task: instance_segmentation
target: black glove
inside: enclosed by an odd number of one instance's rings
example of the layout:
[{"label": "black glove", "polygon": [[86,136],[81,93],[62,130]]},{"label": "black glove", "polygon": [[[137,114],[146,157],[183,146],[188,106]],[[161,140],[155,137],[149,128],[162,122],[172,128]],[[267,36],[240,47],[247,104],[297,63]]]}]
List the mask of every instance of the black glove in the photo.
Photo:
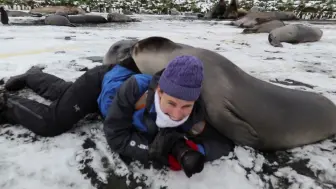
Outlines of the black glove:
[{"label": "black glove", "polygon": [[180,140],[184,140],[182,134],[175,131],[175,129],[167,128],[163,129],[161,129],[157,134],[153,141],[149,147],[149,157],[151,160],[158,161],[166,165],[168,165],[168,155],[176,141]]},{"label": "black glove", "polygon": [[178,161],[181,165],[186,175],[186,176],[190,178],[193,174],[201,172],[204,168],[205,156],[201,153],[192,149],[185,143],[185,139],[177,141],[173,147],[172,152],[173,155]]}]

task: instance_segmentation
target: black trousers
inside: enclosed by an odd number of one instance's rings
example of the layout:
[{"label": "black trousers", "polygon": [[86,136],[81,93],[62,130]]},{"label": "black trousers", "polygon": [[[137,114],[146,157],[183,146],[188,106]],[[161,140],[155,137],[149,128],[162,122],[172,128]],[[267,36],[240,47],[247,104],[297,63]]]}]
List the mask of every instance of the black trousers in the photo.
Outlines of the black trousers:
[{"label": "black trousers", "polygon": [[89,70],[81,76],[74,82],[67,82],[53,75],[47,73],[41,72],[27,75],[26,82],[27,87],[31,89],[39,95],[49,100],[53,101],[49,106],[32,100],[13,95],[9,95],[7,103],[7,107],[3,113],[8,122],[14,124],[19,124],[25,127],[35,133],[42,136],[54,136],[59,135],[71,129],[77,122],[88,114],[92,113],[99,112],[97,100],[101,90],[101,85],[104,75],[112,67],[103,65]]}]

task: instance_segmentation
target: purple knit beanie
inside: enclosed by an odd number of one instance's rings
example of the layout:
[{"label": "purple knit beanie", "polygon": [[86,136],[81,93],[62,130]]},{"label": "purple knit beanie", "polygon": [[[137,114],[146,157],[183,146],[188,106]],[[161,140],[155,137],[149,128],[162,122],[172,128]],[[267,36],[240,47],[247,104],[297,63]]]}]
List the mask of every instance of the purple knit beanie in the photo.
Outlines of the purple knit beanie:
[{"label": "purple knit beanie", "polygon": [[201,92],[201,88],[203,79],[203,62],[194,56],[183,55],[177,57],[170,62],[169,63],[164,71],[161,76],[159,81],[159,85],[162,90],[169,95],[183,100],[190,101],[195,101],[199,96]]}]

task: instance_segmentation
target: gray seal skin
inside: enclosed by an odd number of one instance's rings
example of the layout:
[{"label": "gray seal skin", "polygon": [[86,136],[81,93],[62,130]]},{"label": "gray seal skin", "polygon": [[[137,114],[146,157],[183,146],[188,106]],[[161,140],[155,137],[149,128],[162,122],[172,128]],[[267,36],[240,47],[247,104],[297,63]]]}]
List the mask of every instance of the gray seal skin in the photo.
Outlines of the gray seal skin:
[{"label": "gray seal skin", "polygon": [[252,28],[247,28],[242,31],[243,34],[256,33],[269,33],[273,30],[280,27],[285,26],[284,22],[283,22],[279,20],[273,20],[259,25],[257,25]]},{"label": "gray seal skin", "polygon": [[168,39],[161,37],[150,37],[139,41],[132,47],[132,57],[140,71],[143,73],[152,75],[158,71],[162,70],[171,60],[180,55],[194,55],[204,62],[204,79],[202,91],[202,99],[205,103],[205,107],[207,115],[206,121],[221,133],[240,145],[246,145],[261,150],[284,150],[316,142],[327,138],[336,133],[336,107],[332,101],[322,95],[316,93],[286,88],[278,86],[256,78],[248,74],[234,64],[228,59],[217,53],[206,49],[187,46],[181,46]]},{"label": "gray seal skin", "polygon": [[70,22],[66,17],[59,15],[57,15],[53,14],[55,15],[50,15],[45,18],[45,20],[44,20],[46,25],[64,26],[67,26],[74,27],[76,26],[71,23]]},{"label": "gray seal skin", "polygon": [[275,47],[283,47],[282,43],[280,42],[285,42],[295,44],[300,43],[311,42],[315,42],[320,40],[323,34],[322,30],[316,27],[302,24],[291,24],[272,30],[269,34],[268,39],[270,44]]},{"label": "gray seal skin", "polygon": [[57,10],[55,14],[56,15],[58,15],[66,17],[68,20],[69,18],[66,12],[65,12],[61,10]]},{"label": "gray seal skin", "polygon": [[96,24],[107,23],[107,19],[105,17],[98,15],[71,15],[70,17],[69,15],[69,20],[71,23],[78,24]]}]

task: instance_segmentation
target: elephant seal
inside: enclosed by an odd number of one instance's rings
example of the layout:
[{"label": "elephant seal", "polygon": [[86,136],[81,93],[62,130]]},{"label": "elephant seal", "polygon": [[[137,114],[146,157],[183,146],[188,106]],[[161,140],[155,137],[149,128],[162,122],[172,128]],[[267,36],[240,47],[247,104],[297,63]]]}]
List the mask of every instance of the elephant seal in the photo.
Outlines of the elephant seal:
[{"label": "elephant seal", "polygon": [[269,33],[273,30],[280,27],[285,26],[284,22],[279,20],[274,20],[258,25],[254,26],[253,28],[245,28],[242,32],[243,34],[254,33]]},{"label": "elephant seal", "polygon": [[55,14],[56,15],[58,15],[66,17],[68,20],[69,18],[69,17],[67,13],[62,10],[57,10]]},{"label": "elephant seal", "polygon": [[237,19],[238,17],[238,3],[237,1],[239,0],[231,0],[224,14],[224,18],[229,19]]},{"label": "elephant seal", "polygon": [[74,27],[76,26],[71,23],[70,22],[66,17],[60,15],[56,15],[54,14],[55,15],[50,15],[46,17],[44,21],[46,25],[64,26],[66,26]]},{"label": "elephant seal", "polygon": [[221,133],[240,145],[246,145],[261,150],[281,150],[288,149],[316,142],[324,139],[336,133],[336,107],[331,100],[317,93],[291,89],[278,86],[256,78],[243,71],[228,59],[217,53],[206,49],[187,46],[184,47],[166,38],[160,37],[150,37],[141,40],[134,45],[131,52],[132,57],[140,71],[143,73],[152,75],[166,67],[169,61],[180,55],[192,55],[198,57],[204,64],[204,78],[201,98],[204,103],[207,116],[206,121]]},{"label": "elephant seal", "polygon": [[251,28],[257,25],[274,20],[279,20],[283,21],[288,20],[296,20],[298,19],[296,15],[295,14],[291,12],[286,12],[280,11],[278,12],[251,12],[239,19],[231,22],[231,26],[232,25],[243,28]]},{"label": "elephant seal", "polygon": [[227,3],[223,0],[219,0],[219,2],[214,5],[208,13],[206,13],[205,17],[210,19],[215,18],[221,18],[223,17],[227,7],[226,4]]},{"label": "elephant seal", "polygon": [[69,20],[71,23],[78,24],[96,24],[107,23],[107,19],[105,17],[98,15],[72,15],[74,16],[69,16]]},{"label": "elephant seal", "polygon": [[312,42],[319,41],[323,35],[323,31],[320,29],[316,27],[302,24],[290,24],[273,30],[269,33],[268,40],[271,45],[275,47],[282,47],[284,46],[280,42],[285,42],[294,44],[308,42]]},{"label": "elephant seal", "polygon": [[5,9],[3,8],[5,7],[0,7],[0,11],[1,23],[5,25],[8,25],[9,21],[8,15]]}]

